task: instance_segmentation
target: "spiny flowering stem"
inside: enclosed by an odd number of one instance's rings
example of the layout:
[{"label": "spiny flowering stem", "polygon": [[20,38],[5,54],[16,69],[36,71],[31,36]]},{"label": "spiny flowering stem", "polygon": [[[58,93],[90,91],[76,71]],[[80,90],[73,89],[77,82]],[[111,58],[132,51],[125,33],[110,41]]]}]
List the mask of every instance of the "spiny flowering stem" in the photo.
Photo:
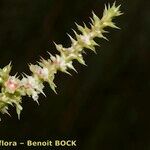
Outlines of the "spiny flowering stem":
[{"label": "spiny flowering stem", "polygon": [[30,76],[25,74],[23,75],[22,79],[19,79],[19,77],[10,75],[11,68],[11,64],[8,65],[2,69],[0,69],[0,84],[1,88],[0,99],[0,112],[9,114],[7,110],[8,110],[8,105],[12,105],[16,107],[17,115],[18,113],[18,118],[20,118],[20,114],[22,109],[23,109],[21,105],[22,99],[23,96],[27,96],[32,97],[34,101],[38,102],[39,95],[41,92],[44,96],[45,95],[43,91],[44,86],[43,84],[44,82],[48,82],[52,90],[56,93],[56,89],[55,91],[56,86],[54,82],[55,74],[59,71],[69,74],[68,69],[76,70],[73,65],[73,60],[77,60],[80,64],[86,65],[84,60],[83,58],[84,48],[89,49],[96,53],[95,48],[95,46],[99,46],[98,45],[93,39],[97,37],[102,38],[107,40],[107,39],[103,34],[108,31],[104,31],[106,27],[118,28],[112,21],[113,18],[122,14],[119,9],[120,9],[120,5],[116,6],[115,2],[110,8],[110,5],[106,6],[103,13],[103,17],[100,19],[92,12],[93,16],[91,19],[90,28],[88,28],[84,23],[84,26],[79,26],[81,25],[76,24],[78,29],[81,33],[79,35],[74,29],[75,38],[74,38],[69,35],[68,35],[71,41],[71,46],[67,48],[64,47],[60,44],[58,44],[54,43],[57,49],[61,55],[57,55],[53,56],[53,55],[49,53],[50,57],[50,59],[46,60],[42,58],[41,59],[36,65],[30,64],[29,67],[32,73]]}]

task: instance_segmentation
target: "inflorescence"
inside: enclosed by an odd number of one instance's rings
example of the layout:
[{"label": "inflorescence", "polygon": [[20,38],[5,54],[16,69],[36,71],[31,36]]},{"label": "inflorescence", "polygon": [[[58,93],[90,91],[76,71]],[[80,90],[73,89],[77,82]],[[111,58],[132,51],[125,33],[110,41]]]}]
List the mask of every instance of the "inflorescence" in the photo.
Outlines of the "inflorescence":
[{"label": "inflorescence", "polygon": [[76,24],[78,29],[81,33],[79,35],[74,29],[75,38],[74,38],[69,35],[68,35],[71,41],[71,46],[67,48],[64,47],[60,44],[56,44],[55,42],[56,49],[59,51],[60,55],[57,55],[53,56],[53,55],[49,53],[50,57],[48,60],[46,60],[42,58],[41,59],[36,65],[31,64],[29,67],[32,73],[32,75],[28,75],[24,74],[20,80],[17,75],[11,76],[10,73],[12,66],[11,68],[11,63],[3,68],[4,69],[0,69],[0,85],[1,89],[0,98],[0,109],[1,113],[5,113],[9,114],[8,111],[8,106],[11,105],[16,107],[16,111],[18,115],[18,118],[20,118],[20,114],[22,110],[23,109],[21,105],[23,96],[27,96],[32,97],[32,99],[38,103],[39,94],[41,93],[45,95],[43,91],[44,86],[43,84],[44,82],[48,82],[52,90],[56,93],[56,89],[55,91],[56,86],[54,82],[55,74],[59,71],[69,74],[68,70],[71,69],[75,71],[77,71],[76,70],[73,65],[73,60],[77,60],[81,64],[85,65],[85,62],[83,58],[84,48],[89,49],[95,52],[95,46],[99,46],[98,45],[94,40],[94,38],[98,37],[99,38],[107,39],[103,34],[108,31],[103,30],[107,27],[118,28],[112,21],[113,18],[122,14],[119,9],[120,9],[120,4],[118,7],[114,2],[113,4],[110,8],[110,5],[106,6],[105,7],[102,18],[101,19],[93,13],[92,12],[93,17],[91,19],[90,28],[88,28],[84,23],[84,26],[79,26],[81,25]]}]

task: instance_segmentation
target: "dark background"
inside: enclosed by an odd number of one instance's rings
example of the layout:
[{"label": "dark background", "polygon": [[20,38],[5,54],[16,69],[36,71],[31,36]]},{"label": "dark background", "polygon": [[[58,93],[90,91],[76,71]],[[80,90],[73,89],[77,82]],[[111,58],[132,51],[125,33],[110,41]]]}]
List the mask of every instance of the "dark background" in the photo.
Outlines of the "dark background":
[{"label": "dark background", "polygon": [[[40,107],[30,98],[23,98],[23,110],[21,114],[21,119],[18,120],[14,107],[9,107],[12,117],[5,115],[1,115],[2,119],[0,126],[0,139],[20,139],[32,137],[32,139],[55,139],[60,138],[77,139],[81,150],[150,150],[150,66],[149,44],[150,28],[150,1],[146,0],[117,0],[117,4],[122,4],[121,10],[124,12],[124,15],[115,19],[116,23],[122,30],[108,29],[110,33],[106,35],[110,41],[100,40],[96,40],[102,45],[97,50],[97,55],[90,52],[85,57],[88,67],[85,67],[75,62],[76,69],[78,70],[78,74],[72,72],[72,77],[59,72],[55,80],[57,87],[57,95],[46,85],[45,91],[47,98],[41,95],[39,100]],[[30,73],[27,63],[34,63],[41,57],[48,58],[47,50],[53,54],[57,53],[52,42],[61,43],[65,46],[69,46],[70,42],[66,33],[73,35],[71,28],[76,29],[74,22],[77,22],[82,25],[83,21],[88,24],[92,9],[100,17],[104,8],[104,4],[109,2],[112,4],[114,0],[77,0],[73,1],[65,0],[0,0],[0,68],[5,67],[11,60],[13,65],[12,75],[23,72]]]}]

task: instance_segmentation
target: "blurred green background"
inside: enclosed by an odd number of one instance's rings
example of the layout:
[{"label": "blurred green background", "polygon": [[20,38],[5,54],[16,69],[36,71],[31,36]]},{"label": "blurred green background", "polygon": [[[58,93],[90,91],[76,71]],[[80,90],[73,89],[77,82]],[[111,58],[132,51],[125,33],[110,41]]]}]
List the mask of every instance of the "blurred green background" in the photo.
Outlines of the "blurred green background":
[{"label": "blurred green background", "polygon": [[[21,114],[21,118],[19,121],[14,108],[10,107],[11,118],[6,115],[1,115],[2,119],[0,126],[0,139],[24,139],[28,138],[37,139],[55,139],[60,138],[77,139],[80,150],[150,150],[150,94],[150,43],[149,39],[150,31],[150,1],[134,0],[117,0],[117,4],[122,4],[121,10],[124,12],[124,15],[115,19],[116,23],[122,30],[107,29],[111,32],[105,36],[109,37],[109,42],[97,39],[98,42],[101,43],[101,47],[97,49],[97,55],[90,52],[85,57],[88,67],[85,67],[75,62],[75,66],[79,74],[72,72],[72,77],[61,73],[57,75],[55,81],[57,85],[57,95],[46,85],[45,91],[47,98],[41,95],[39,100],[40,107],[30,98],[23,98],[23,110]],[[83,21],[88,24],[92,9],[100,18],[104,8],[104,4],[109,2],[112,4],[113,0],[58,0],[0,0],[0,69],[12,61],[13,67],[12,74],[25,72],[30,73],[27,63],[34,63],[41,57],[48,58],[47,50],[53,54],[57,53],[52,42],[61,43],[65,46],[69,46],[70,42],[66,33],[73,35],[72,28],[76,29],[74,21],[82,25]]]}]

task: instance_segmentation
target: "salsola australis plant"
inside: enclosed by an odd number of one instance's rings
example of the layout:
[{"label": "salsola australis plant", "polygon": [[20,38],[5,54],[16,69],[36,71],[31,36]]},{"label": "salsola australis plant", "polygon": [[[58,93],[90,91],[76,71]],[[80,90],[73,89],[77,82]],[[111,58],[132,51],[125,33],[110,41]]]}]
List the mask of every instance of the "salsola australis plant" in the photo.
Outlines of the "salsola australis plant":
[{"label": "salsola australis plant", "polygon": [[32,97],[32,99],[38,103],[39,94],[41,93],[45,95],[43,91],[44,86],[43,84],[44,82],[48,82],[52,90],[55,92],[56,85],[54,83],[55,74],[59,71],[69,74],[68,69],[72,69],[72,70],[76,71],[73,65],[73,60],[77,60],[81,64],[85,65],[85,61],[83,59],[84,48],[89,49],[95,52],[95,46],[99,46],[98,45],[93,39],[97,37],[106,39],[106,37],[102,34],[106,32],[105,29],[107,27],[118,28],[112,21],[114,17],[119,16],[122,14],[119,9],[120,9],[120,5],[116,6],[115,2],[110,8],[110,5],[106,6],[105,7],[102,18],[100,19],[92,12],[93,16],[91,19],[90,28],[88,28],[85,24],[84,27],[77,24],[76,24],[79,31],[80,31],[80,35],[75,31],[74,30],[75,36],[75,38],[73,38],[69,35],[71,42],[71,46],[67,48],[64,47],[60,44],[57,45],[55,42],[56,49],[60,52],[60,55],[56,55],[54,56],[49,53],[50,55],[50,59],[46,60],[42,58],[41,59],[36,65],[31,64],[29,67],[33,75],[29,75],[23,74],[21,80],[19,76],[15,75],[14,76],[10,75],[11,67],[12,69],[11,64],[10,64],[6,66],[2,69],[0,69],[0,84],[1,88],[0,99],[0,109],[1,113],[5,113],[9,114],[8,111],[8,106],[11,105],[16,107],[16,111],[18,115],[18,118],[20,118],[20,114],[22,110],[23,109],[21,105],[23,96],[27,96]]}]

